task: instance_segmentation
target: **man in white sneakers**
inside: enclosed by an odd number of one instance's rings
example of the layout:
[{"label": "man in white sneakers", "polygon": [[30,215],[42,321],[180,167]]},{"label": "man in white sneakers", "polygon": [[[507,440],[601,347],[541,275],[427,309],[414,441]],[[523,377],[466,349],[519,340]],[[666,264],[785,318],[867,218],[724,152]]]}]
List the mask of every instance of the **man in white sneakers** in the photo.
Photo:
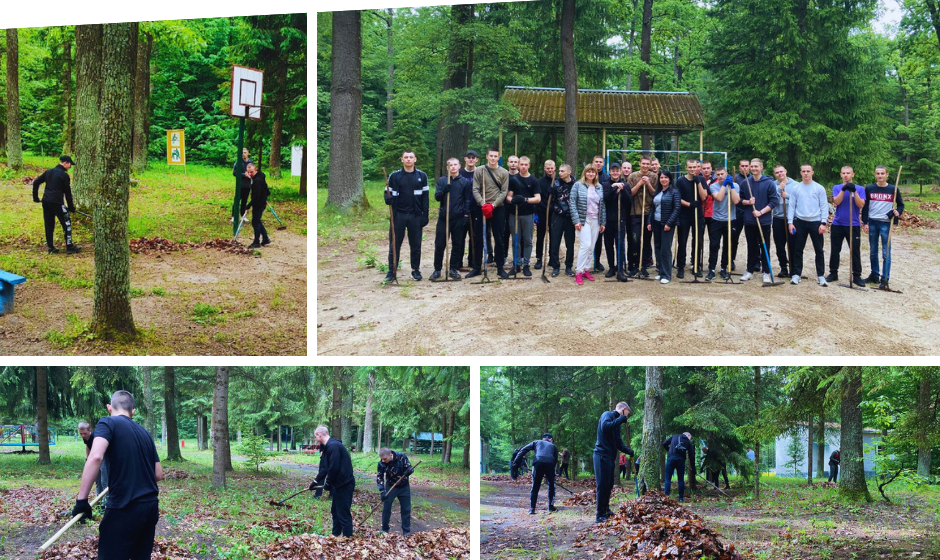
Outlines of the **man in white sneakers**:
[{"label": "man in white sneakers", "polygon": [[813,169],[811,165],[805,164],[800,167],[802,181],[788,188],[787,224],[793,239],[791,270],[791,284],[800,284],[803,266],[803,253],[808,235],[812,239],[815,255],[815,267],[819,286],[827,286],[825,276],[824,235],[829,214],[829,208],[825,188],[813,180]]}]

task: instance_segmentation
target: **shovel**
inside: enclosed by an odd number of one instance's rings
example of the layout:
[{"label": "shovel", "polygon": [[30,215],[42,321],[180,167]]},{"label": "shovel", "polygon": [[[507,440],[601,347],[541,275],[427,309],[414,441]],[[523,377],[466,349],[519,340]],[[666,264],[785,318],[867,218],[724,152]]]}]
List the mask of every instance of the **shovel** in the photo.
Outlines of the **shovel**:
[{"label": "shovel", "polygon": [[[276,502],[273,500],[269,500],[267,503],[272,506],[277,507],[283,507],[288,509],[292,508],[292,505],[284,503],[287,501],[300,494],[310,490],[309,487],[301,490],[289,496],[278,502]],[[316,486],[312,489],[314,490],[323,488],[322,484],[321,486]]]},{"label": "shovel", "polygon": [[276,213],[272,204],[268,203],[268,207],[267,207],[271,212],[280,225],[275,229],[279,230],[286,230],[287,226],[281,221]]},{"label": "shovel", "polygon": [[245,219],[247,215],[248,212],[247,208],[245,212],[242,216],[239,222],[239,224],[234,237],[232,241],[237,241],[237,238],[245,222]]},{"label": "shovel", "polygon": [[[43,552],[53,545],[67,530],[82,518],[83,514],[77,514],[61,529],[39,547],[38,552]],[[103,491],[96,496],[90,503],[89,506],[93,507],[98,501],[108,493],[110,487],[106,487]]]}]

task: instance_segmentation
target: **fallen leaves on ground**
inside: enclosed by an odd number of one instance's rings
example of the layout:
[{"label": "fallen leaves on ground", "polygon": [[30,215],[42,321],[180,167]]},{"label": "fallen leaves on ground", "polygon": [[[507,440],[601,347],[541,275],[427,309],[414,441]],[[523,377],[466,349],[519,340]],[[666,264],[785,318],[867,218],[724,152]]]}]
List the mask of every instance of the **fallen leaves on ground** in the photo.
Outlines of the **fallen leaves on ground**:
[{"label": "fallen leaves on ground", "polygon": [[927,201],[925,201],[920,203],[920,209],[932,212],[940,212],[940,203]]},{"label": "fallen leaves on ground", "polygon": [[279,540],[265,548],[262,552],[264,558],[275,560],[322,560],[340,558],[347,560],[360,560],[388,558],[399,560],[445,560],[452,559],[465,560],[470,557],[469,528],[440,528],[431,531],[414,533],[406,537],[398,533],[380,534],[370,534],[348,538],[305,534],[287,537]]},{"label": "fallen leaves on ground", "polygon": [[315,526],[308,520],[291,518],[272,518],[250,524],[250,527],[263,527],[273,531],[285,533],[295,533],[301,531],[309,531],[314,530]]},{"label": "fallen leaves on ground", "polygon": [[179,469],[172,468],[164,469],[164,478],[180,479],[184,479],[193,478],[192,474],[186,471]]},{"label": "fallen leaves on ground", "polygon": [[[568,506],[592,506],[596,505],[596,489],[592,489],[576,493],[568,498],[563,500],[560,504]],[[617,494],[630,493],[636,491],[632,488],[626,487],[614,487],[612,493],[612,497]],[[558,493],[556,489],[556,496]]]},{"label": "fallen leaves on ground", "polygon": [[900,218],[900,224],[902,227],[918,229],[937,229],[940,225],[934,220],[917,215],[910,212],[904,212]]},{"label": "fallen leaves on ground", "polygon": [[253,254],[252,250],[230,239],[222,239],[218,238],[204,242],[196,243],[190,242],[180,243],[157,237],[151,238],[142,237],[129,240],[130,251],[136,254],[153,254],[168,253],[185,249],[204,248],[214,249],[235,254],[244,254],[249,255]]},{"label": "fallen leaves on ground", "polygon": [[[92,535],[78,541],[72,541],[56,544],[41,555],[42,560],[96,560],[98,556],[98,535]],[[196,560],[196,557],[178,546],[158,538],[155,542],[151,553],[151,560]]]},{"label": "fallen leaves on ground", "polygon": [[[481,477],[481,480],[493,482],[507,482],[513,484],[518,484],[531,486],[532,482],[532,477],[531,473],[526,473],[519,476],[516,480],[512,480],[510,476],[505,474],[493,475],[486,475]],[[560,477],[556,477],[556,483],[564,485],[570,489],[573,488],[592,489],[596,487],[595,478],[592,477],[574,480],[565,479]],[[547,483],[543,481],[543,485]]]},{"label": "fallen leaves on ground", "polygon": [[71,511],[74,501],[68,497],[67,490],[37,488],[27,485],[21,487],[0,491],[0,517],[5,517],[28,523],[39,524],[56,523],[59,519],[59,514],[65,510]]}]

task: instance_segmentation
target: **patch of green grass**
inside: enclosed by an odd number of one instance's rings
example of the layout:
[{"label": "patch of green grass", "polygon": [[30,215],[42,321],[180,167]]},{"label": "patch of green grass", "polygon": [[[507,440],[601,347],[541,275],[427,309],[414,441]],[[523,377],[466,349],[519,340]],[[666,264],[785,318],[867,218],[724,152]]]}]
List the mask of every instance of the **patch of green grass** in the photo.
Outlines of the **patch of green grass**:
[{"label": "patch of green grass", "polygon": [[34,259],[28,252],[15,250],[7,254],[0,254],[0,268],[30,279],[40,278],[49,282],[55,283],[67,289],[77,289],[90,288],[92,284],[93,270],[81,260],[72,259],[68,262],[71,273],[66,273],[62,267],[61,255],[50,255]]},{"label": "patch of green grass", "polygon": [[142,297],[145,293],[143,289],[139,288],[131,287],[129,291],[129,293],[130,297],[134,298],[135,297]]},{"label": "patch of green grass", "polygon": [[63,331],[52,330],[45,332],[45,339],[58,348],[65,348],[72,345],[77,339],[82,338],[86,340],[93,340],[95,336],[88,331],[89,324],[83,321],[75,313],[69,313],[66,317],[67,325]]},{"label": "patch of green grass", "polygon": [[222,314],[220,309],[207,303],[199,302],[194,305],[190,320],[202,325],[212,325],[225,322],[226,318]]},{"label": "patch of green grass", "polygon": [[282,284],[276,284],[274,287],[272,299],[271,304],[271,309],[278,309],[283,303],[282,297],[285,289]]},{"label": "patch of green grass", "polygon": [[248,309],[249,310],[244,310],[236,312],[233,316],[236,319],[248,318],[254,316],[255,312],[254,310]]},{"label": "patch of green grass", "polygon": [[163,287],[155,287],[151,288],[151,294],[157,296],[161,296],[159,297],[165,296],[167,292],[166,291]]}]

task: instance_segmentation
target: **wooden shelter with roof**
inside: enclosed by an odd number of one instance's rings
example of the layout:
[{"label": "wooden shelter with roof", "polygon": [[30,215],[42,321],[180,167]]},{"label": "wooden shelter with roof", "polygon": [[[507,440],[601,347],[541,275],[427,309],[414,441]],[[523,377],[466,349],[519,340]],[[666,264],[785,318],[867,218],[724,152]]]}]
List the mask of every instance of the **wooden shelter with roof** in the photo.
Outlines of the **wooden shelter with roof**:
[{"label": "wooden shelter with roof", "polygon": [[[664,92],[579,89],[577,93],[578,131],[601,132],[600,146],[603,154],[607,153],[607,131],[626,134],[651,135],[668,135],[674,138],[673,148],[677,150],[679,135],[699,131],[699,149],[704,150],[703,134],[704,126],[703,109],[696,95],[688,92]],[[521,119],[528,128],[548,130],[552,137],[552,159],[556,158],[557,132],[565,129],[565,90],[561,88],[506,86],[503,98],[517,108]],[[499,135],[499,149],[502,154],[503,130],[500,126]],[[515,133],[515,153],[518,153],[518,129]]]}]

